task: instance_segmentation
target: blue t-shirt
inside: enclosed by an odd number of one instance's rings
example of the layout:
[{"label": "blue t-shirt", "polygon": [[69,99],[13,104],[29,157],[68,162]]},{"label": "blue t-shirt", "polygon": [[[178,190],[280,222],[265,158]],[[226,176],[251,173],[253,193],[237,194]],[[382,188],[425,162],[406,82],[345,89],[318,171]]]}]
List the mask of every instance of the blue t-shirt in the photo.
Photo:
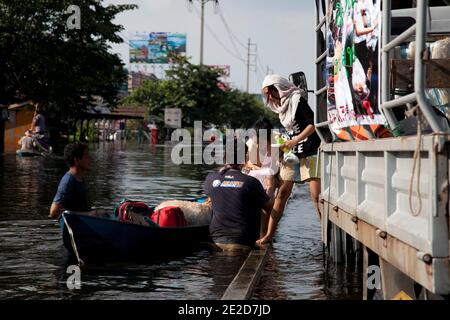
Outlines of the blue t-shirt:
[{"label": "blue t-shirt", "polygon": [[91,210],[91,205],[89,197],[87,185],[83,182],[80,182],[68,171],[62,178],[60,182],[55,196],[53,202],[57,203],[62,205],[65,210],[82,212],[86,212]]},{"label": "blue t-shirt", "polygon": [[216,173],[210,173],[207,177],[204,186],[205,193],[211,198],[212,204],[212,219],[210,225],[210,233],[213,240],[217,243],[239,244],[250,246],[254,245],[260,234],[261,219],[262,209],[269,199],[260,182],[255,178],[244,174],[237,170],[232,169]]}]

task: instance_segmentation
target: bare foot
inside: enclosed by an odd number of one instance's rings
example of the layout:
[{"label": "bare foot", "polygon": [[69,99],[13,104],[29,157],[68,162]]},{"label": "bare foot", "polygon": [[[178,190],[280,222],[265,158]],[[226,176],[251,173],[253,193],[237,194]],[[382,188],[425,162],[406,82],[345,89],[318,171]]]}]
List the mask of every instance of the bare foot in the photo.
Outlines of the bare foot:
[{"label": "bare foot", "polygon": [[269,237],[264,237],[262,238],[258,240],[257,240],[255,245],[260,248],[264,248],[263,249],[267,247],[271,242],[273,240]]}]

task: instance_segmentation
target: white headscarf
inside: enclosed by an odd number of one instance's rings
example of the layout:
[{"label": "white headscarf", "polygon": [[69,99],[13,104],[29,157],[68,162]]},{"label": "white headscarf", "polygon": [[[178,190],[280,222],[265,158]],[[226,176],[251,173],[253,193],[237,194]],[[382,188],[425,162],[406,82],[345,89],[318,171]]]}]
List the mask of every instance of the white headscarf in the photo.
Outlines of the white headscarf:
[{"label": "white headscarf", "polygon": [[267,105],[273,112],[278,113],[281,124],[289,131],[293,130],[293,125],[295,120],[295,116],[300,99],[303,95],[305,98],[306,94],[305,90],[299,88],[289,81],[281,76],[273,74],[274,75],[267,75],[264,80],[262,85],[262,89],[269,86],[273,85],[277,88],[281,101],[281,106],[276,106],[271,102],[267,100]]}]

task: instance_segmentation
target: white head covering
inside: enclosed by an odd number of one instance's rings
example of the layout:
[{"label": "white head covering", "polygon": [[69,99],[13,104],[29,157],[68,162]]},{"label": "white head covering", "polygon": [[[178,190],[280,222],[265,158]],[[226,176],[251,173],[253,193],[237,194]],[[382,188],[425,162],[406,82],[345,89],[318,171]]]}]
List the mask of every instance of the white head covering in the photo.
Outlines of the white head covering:
[{"label": "white head covering", "polygon": [[281,124],[289,131],[293,130],[293,125],[295,120],[295,116],[300,98],[306,96],[305,90],[299,88],[285,78],[279,75],[274,74],[272,75],[267,75],[264,80],[262,85],[262,89],[269,86],[273,85],[277,88],[281,101],[281,106],[272,105],[274,104],[268,100],[267,105],[273,112],[278,113]]}]

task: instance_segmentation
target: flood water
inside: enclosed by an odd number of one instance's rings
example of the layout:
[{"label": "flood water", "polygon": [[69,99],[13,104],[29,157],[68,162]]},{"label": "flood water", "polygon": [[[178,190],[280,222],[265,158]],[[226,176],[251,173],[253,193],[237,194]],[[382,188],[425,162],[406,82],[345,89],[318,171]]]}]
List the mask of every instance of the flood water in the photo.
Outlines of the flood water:
[{"label": "flood water", "polygon": [[[246,258],[242,256],[230,256],[200,248],[184,256],[148,263],[125,263],[89,264],[82,269],[82,287],[78,290],[69,290],[66,284],[67,278],[66,269],[71,263],[62,242],[59,228],[56,222],[47,219],[48,212],[59,181],[66,169],[61,152],[56,151],[52,158],[19,158],[14,155],[0,155],[0,299],[219,299]],[[281,221],[275,243],[261,280],[255,293],[254,299],[361,299],[360,273],[352,268],[333,267],[324,273],[319,221],[309,200],[309,193],[306,187],[297,187]],[[174,166],[170,159],[171,147],[128,144],[117,142],[90,145],[93,167],[88,176],[89,185],[93,206],[112,210],[123,198],[144,201],[151,205],[156,205],[164,199],[190,199],[202,194],[202,183],[207,173],[216,168],[209,166]],[[159,244],[149,243],[149,248]]]}]

